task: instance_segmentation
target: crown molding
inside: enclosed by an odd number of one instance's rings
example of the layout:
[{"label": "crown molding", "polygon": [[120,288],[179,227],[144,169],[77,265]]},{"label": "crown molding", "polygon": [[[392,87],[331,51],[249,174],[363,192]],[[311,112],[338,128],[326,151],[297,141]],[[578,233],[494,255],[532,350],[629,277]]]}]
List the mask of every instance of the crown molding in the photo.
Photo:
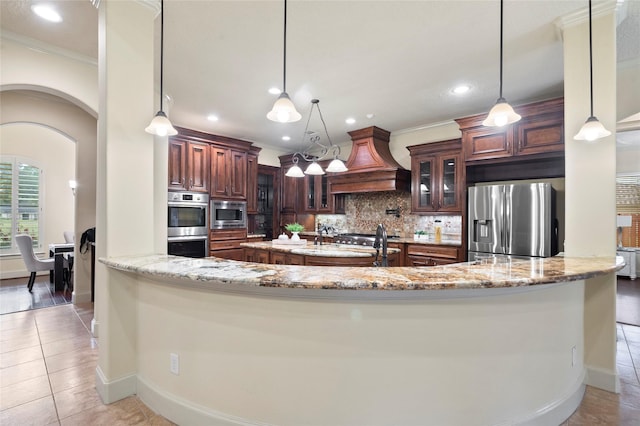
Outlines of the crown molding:
[{"label": "crown molding", "polygon": [[60,56],[90,65],[97,66],[98,62],[97,58],[94,58],[84,55],[65,49],[48,44],[38,40],[5,30],[0,30],[0,39],[4,39],[9,40],[33,50],[49,54]]},{"label": "crown molding", "polygon": [[[619,25],[623,21],[627,14],[627,3],[623,0],[607,0],[593,4],[592,5],[592,18],[597,18],[612,13],[616,13],[616,25]],[[588,7],[576,11],[557,18],[554,22],[560,39],[563,39],[563,31],[568,28],[584,23],[588,22],[589,16],[589,12]]]}]

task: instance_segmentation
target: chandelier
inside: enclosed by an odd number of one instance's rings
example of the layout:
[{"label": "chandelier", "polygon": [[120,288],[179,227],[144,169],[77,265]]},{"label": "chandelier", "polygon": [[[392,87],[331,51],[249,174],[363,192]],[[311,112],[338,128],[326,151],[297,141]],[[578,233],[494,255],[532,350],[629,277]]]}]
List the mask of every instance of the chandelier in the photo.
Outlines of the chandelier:
[{"label": "chandelier", "polygon": [[[343,161],[338,158],[340,154],[340,147],[332,143],[327,130],[325,122],[320,109],[318,99],[311,99],[311,108],[303,136],[303,143],[306,137],[309,141],[309,145],[303,152],[295,152],[292,156],[293,166],[286,172],[285,176],[292,177],[304,177],[305,174],[310,175],[325,175],[325,170],[317,163],[329,155],[334,158],[327,167],[326,172],[334,173],[343,172],[348,170]],[[308,131],[309,123],[314,110],[314,106],[317,110],[329,145],[320,142],[320,137],[317,133]],[[304,173],[298,164],[300,157],[310,163]],[[317,154],[311,153],[315,151]]]}]

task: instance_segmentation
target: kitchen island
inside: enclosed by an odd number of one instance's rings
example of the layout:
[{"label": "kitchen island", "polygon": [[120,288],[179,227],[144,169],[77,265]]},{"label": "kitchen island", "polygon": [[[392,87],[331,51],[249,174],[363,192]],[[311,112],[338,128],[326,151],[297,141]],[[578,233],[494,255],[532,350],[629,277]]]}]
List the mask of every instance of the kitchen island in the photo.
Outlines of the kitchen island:
[{"label": "kitchen island", "polygon": [[[194,259],[162,255],[100,259],[105,265],[135,279],[135,291],[130,292],[136,307],[135,340],[138,370],[127,380],[135,380],[137,395],[153,409],[178,424],[271,424],[276,425],[323,424],[366,425],[413,424],[427,425],[560,424],[579,405],[584,391],[583,328],[585,279],[614,272],[623,265],[614,258],[555,258],[458,264],[427,268],[320,267],[258,264],[210,258]],[[169,353],[178,353],[181,364],[179,375],[169,373]],[[118,386],[112,383],[101,383],[99,370],[97,386]]]},{"label": "kitchen island", "polygon": [[[245,261],[276,264],[290,264],[314,266],[374,266],[375,261],[382,262],[382,250],[378,251],[371,247],[351,246],[340,244],[327,243],[315,245],[302,240],[302,244],[292,244],[290,240],[281,241],[275,240],[271,242],[257,242],[241,243],[240,246],[245,247]],[[389,248],[387,252],[389,266],[398,266],[398,254],[400,250],[396,248]]]}]

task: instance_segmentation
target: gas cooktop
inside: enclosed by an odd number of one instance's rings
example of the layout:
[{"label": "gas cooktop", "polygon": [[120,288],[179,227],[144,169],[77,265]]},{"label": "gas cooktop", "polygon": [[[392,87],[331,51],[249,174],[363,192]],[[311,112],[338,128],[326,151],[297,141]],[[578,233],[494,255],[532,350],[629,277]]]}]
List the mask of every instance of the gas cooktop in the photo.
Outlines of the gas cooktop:
[{"label": "gas cooktop", "polygon": [[[375,239],[375,234],[355,233],[346,233],[344,234],[340,234],[334,237],[334,243],[342,244],[346,244],[368,246],[373,246]],[[388,236],[388,240],[394,239],[399,237],[393,236]]]}]

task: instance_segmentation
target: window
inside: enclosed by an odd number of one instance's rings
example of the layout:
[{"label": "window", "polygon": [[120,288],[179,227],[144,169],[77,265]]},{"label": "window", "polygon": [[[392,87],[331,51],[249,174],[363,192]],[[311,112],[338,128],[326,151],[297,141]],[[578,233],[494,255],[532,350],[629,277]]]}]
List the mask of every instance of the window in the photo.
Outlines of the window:
[{"label": "window", "polygon": [[43,170],[31,161],[20,157],[2,156],[0,160],[0,254],[14,254],[19,252],[15,242],[14,235],[22,233],[30,234],[35,250],[42,247],[42,225],[41,221],[43,208],[42,203],[42,192]]}]

